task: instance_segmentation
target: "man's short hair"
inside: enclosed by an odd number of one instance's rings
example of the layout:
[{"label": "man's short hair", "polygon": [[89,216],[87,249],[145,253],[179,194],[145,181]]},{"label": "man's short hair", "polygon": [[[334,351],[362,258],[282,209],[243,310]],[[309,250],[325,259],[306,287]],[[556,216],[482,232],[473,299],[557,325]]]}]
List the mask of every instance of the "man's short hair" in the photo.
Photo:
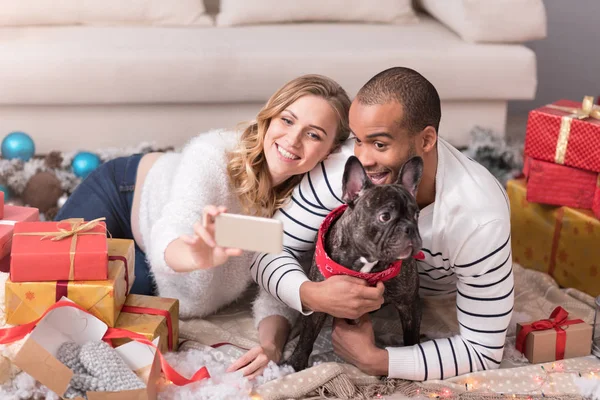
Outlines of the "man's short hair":
[{"label": "man's short hair", "polygon": [[415,134],[430,126],[434,127],[438,131],[441,115],[440,99],[437,90],[425,77],[410,68],[400,67],[393,67],[379,73],[369,80],[358,92],[357,99],[361,104],[370,105],[384,104],[395,100],[402,105],[404,110],[403,127]]}]

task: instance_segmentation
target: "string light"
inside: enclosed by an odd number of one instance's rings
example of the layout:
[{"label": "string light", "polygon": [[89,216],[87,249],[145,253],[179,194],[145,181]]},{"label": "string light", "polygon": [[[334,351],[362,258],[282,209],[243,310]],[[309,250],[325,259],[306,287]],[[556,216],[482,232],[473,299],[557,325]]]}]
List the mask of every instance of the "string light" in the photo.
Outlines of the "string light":
[{"label": "string light", "polygon": [[[583,371],[567,369],[564,368],[564,364],[560,362],[556,362],[546,367],[540,364],[541,374],[537,374],[532,378],[535,384],[533,389],[512,394],[510,393],[505,394],[496,392],[489,390],[489,386],[485,382],[480,384],[477,381],[468,379],[464,384],[466,391],[475,391],[481,393],[493,392],[501,397],[508,398],[517,398],[517,396],[539,393],[543,397],[547,397],[543,390],[547,386],[553,393],[555,390],[555,382],[552,375],[557,374],[576,374],[580,377],[586,376],[592,379],[600,380],[600,369],[596,369]],[[452,394],[448,389],[444,389],[441,393],[444,397]],[[432,398],[440,398],[439,394],[435,393],[428,396]],[[529,395],[528,400],[533,399]]]}]

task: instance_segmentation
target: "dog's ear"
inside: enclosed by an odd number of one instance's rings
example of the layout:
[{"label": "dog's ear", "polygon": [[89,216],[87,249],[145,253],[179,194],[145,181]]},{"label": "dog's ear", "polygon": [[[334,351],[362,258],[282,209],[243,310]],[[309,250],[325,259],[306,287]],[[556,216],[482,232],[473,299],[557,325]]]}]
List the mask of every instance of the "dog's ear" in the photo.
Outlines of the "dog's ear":
[{"label": "dog's ear", "polygon": [[410,192],[412,196],[416,198],[416,193],[422,176],[423,170],[423,161],[421,157],[415,156],[408,160],[402,167],[396,183],[402,185]]},{"label": "dog's ear", "polygon": [[343,193],[342,200],[346,203],[350,205],[360,196],[361,192],[372,184],[365,171],[361,163],[357,157],[351,156],[346,163],[343,178],[343,186],[342,184]]}]

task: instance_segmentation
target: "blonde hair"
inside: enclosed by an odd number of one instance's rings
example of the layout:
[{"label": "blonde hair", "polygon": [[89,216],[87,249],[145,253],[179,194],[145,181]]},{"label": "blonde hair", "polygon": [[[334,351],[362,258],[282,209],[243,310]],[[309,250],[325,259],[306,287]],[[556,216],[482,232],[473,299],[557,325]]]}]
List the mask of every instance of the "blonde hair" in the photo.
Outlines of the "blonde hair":
[{"label": "blonde hair", "polygon": [[300,98],[306,95],[312,95],[320,97],[327,101],[338,116],[338,124],[332,150],[348,138],[350,131],[348,119],[348,115],[351,102],[345,90],[334,81],[326,77],[318,75],[304,75],[289,82],[275,92],[260,111],[255,120],[246,127],[241,136],[240,142],[236,149],[228,154],[229,161],[227,169],[230,180],[245,212],[251,215],[270,217],[287,202],[294,188],[302,180],[302,175],[294,176],[273,188],[264,152],[264,139],[272,119],[276,117],[290,105]]}]

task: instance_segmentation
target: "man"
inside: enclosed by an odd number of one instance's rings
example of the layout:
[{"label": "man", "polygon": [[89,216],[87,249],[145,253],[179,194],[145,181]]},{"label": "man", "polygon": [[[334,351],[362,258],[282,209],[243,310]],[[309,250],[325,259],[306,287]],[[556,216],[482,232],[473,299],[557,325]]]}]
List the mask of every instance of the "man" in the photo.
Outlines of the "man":
[{"label": "man", "polygon": [[[417,202],[420,208],[419,225],[425,259],[418,262],[421,296],[437,296],[455,293],[460,333],[453,337],[428,341],[414,346],[381,348],[376,347],[368,312],[377,309],[382,302],[383,286],[369,287],[358,279],[336,276],[321,282],[310,282],[296,259],[312,250],[319,225],[329,211],[341,204],[341,178],[348,153],[348,145],[305,176],[294,192],[292,201],[274,216],[283,221],[285,253],[278,255],[258,255],[250,268],[254,279],[270,294],[304,314],[314,311],[327,312],[335,317],[332,339],[336,353],[366,373],[413,380],[443,379],[479,370],[498,368],[502,357],[505,338],[514,303],[514,287],[510,242],[510,215],[507,195],[496,179],[483,167],[465,156],[439,137],[437,133],[441,116],[439,95],[433,85],[417,72],[407,68],[391,68],[376,75],[360,89],[350,109],[350,124],[354,137],[354,150],[374,184],[394,183],[403,163],[412,156],[419,155],[424,160],[424,170],[417,194]],[[342,318],[360,318],[359,325],[348,325]]]}]

